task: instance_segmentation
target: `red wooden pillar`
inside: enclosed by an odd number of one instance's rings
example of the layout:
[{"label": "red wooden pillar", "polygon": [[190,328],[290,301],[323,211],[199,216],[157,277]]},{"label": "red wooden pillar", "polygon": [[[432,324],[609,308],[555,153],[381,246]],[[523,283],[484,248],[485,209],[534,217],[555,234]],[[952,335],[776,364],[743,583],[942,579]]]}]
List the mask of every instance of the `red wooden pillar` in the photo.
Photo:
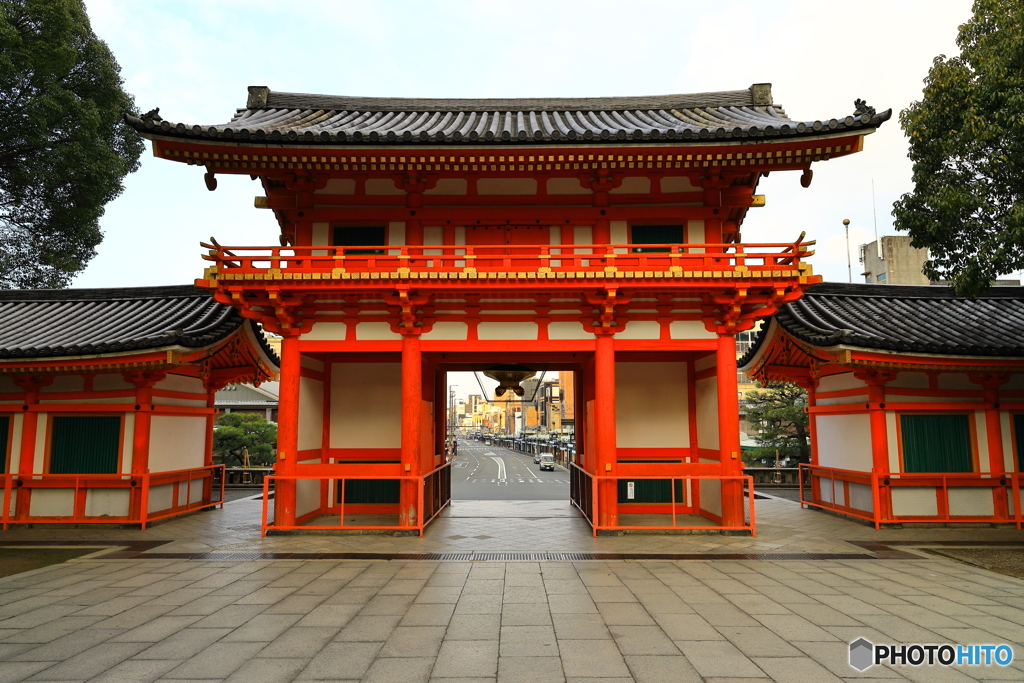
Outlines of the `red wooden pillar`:
[{"label": "red wooden pillar", "polygon": [[[280,387],[278,421],[278,457],[274,472],[281,476],[293,476],[297,473],[299,402],[301,363],[298,336],[284,336],[281,344]],[[296,488],[294,479],[278,479],[275,484],[275,524],[279,526],[294,526],[296,517]]]},{"label": "red wooden pillar", "polygon": [[[742,471],[739,420],[736,351],[734,335],[729,333],[719,333],[716,353],[717,388],[720,458],[722,475],[727,476],[742,476]],[[742,481],[738,479],[729,479],[722,482],[722,526],[743,526],[745,522],[744,517],[743,488]]]},{"label": "red wooden pillar", "polygon": [[[215,404],[216,397],[215,396],[217,388],[212,390],[208,389],[207,405],[206,434],[204,448],[204,466],[209,467],[213,465],[213,445],[214,427],[217,415]],[[212,474],[204,479],[203,501],[213,501],[213,476]]]},{"label": "red wooden pillar", "polygon": [[[403,475],[421,476],[422,472],[420,453],[422,449],[422,354],[419,334],[414,332],[403,332],[402,343],[401,461]],[[403,479],[400,488],[399,525],[404,526],[414,526],[418,524],[419,484],[417,480]]]},{"label": "red wooden pillar", "polygon": [[[1005,464],[1002,437],[1002,431],[998,387],[1008,380],[1008,376],[1002,375],[985,375],[978,377],[972,375],[971,379],[982,386],[985,407],[986,439],[988,447],[989,465],[989,471],[994,476],[999,476],[1005,474]],[[1009,519],[1009,510],[1006,487],[1000,486],[993,489],[994,515],[998,518]]]},{"label": "red wooden pillar", "polygon": [[[885,384],[895,378],[896,372],[868,371],[861,373],[855,373],[855,377],[865,382],[868,386],[868,409],[871,434],[872,462],[872,471],[877,475],[879,482],[883,481],[890,472],[889,463],[889,452],[885,406]],[[880,518],[883,521],[892,520],[891,488],[880,484],[879,496]]]},{"label": "red wooden pillar", "polygon": [[[153,387],[164,376],[146,372],[125,373],[125,379],[136,387],[134,422],[132,441],[131,476],[141,484],[145,475],[149,470],[149,461],[152,419]],[[141,520],[147,512],[141,509],[143,497],[138,488],[133,488],[129,514],[131,518]],[[206,441],[212,440],[212,425],[208,424],[210,434]],[[178,500],[173,502],[177,506]],[[212,398],[212,392],[208,404]]]},{"label": "red wooden pillar", "polygon": [[[816,405],[816,392],[817,384],[816,380],[811,379],[806,387],[807,393],[808,410],[809,414],[808,419],[808,428],[810,440],[810,464],[813,466],[819,466],[819,455],[817,435],[816,414],[813,409]],[[811,487],[811,500],[820,501],[820,479],[812,474],[810,479]]]},{"label": "red wooden pillar", "polygon": [[[609,334],[598,334],[595,345],[594,380],[595,389],[594,402],[594,422],[593,429],[595,445],[594,461],[597,476],[606,476],[615,474],[617,470],[615,360],[614,337]],[[602,526],[618,526],[617,506],[618,494],[617,481],[613,479],[602,480],[598,488],[598,523]]]},{"label": "red wooden pillar", "polygon": [[[39,393],[42,387],[50,383],[52,378],[30,377],[16,377],[14,381],[24,391],[21,439],[17,472],[23,476],[34,474],[35,455],[39,413],[35,409],[39,403]],[[18,489],[14,518],[23,519],[29,515],[31,492],[24,488]],[[14,461],[12,456],[12,466]]]}]

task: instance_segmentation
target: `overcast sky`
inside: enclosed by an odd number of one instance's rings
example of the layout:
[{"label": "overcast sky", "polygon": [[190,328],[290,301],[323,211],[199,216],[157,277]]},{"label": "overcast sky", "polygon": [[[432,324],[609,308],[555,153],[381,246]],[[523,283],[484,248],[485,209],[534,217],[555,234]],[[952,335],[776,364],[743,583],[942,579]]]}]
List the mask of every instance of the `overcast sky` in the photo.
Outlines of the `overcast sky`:
[{"label": "overcast sky", "polygon": [[[857,246],[874,239],[873,180],[879,234],[892,234],[891,202],[912,188],[906,143],[898,122],[898,112],[920,96],[926,72],[935,55],[956,53],[956,27],[970,17],[970,0],[897,0],[883,4],[827,3],[798,0],[710,2],[493,1],[340,0],[291,4],[277,0],[140,2],[136,0],[86,0],[95,33],[111,45],[128,87],[143,111],[159,106],[164,119],[192,124],[224,123],[245,103],[247,85],[267,85],[271,90],[342,95],[430,97],[494,97],[646,95],[741,89],[758,82],[772,82],[774,97],[792,118],[804,120],[838,118],[853,113],[853,99],[862,98],[879,110],[894,108],[894,117],[866,141],[865,151],[851,157],[816,164],[812,187],[800,188],[798,173],[776,173],[759,184],[768,206],[750,210],[741,232],[745,242],[792,242],[802,230],[819,243],[811,264],[826,280],[846,281],[847,269],[843,218],[850,218],[854,281],[858,279]],[[270,212],[252,208],[260,186],[245,176],[220,176],[217,192],[206,190],[200,169],[153,158],[148,150],[139,171],[126,179],[125,193],[109,205],[102,221],[105,238],[87,269],[75,281],[76,288],[183,284],[202,274],[199,241],[214,235],[221,244],[275,245],[277,229]]]},{"label": "overcast sky", "polygon": [[[831,282],[847,280],[847,254],[842,219],[849,218],[854,281],[859,281],[858,245],[872,241],[876,214],[878,234],[894,234],[890,212],[893,201],[912,188],[906,142],[898,123],[898,112],[921,96],[922,82],[935,55],[956,53],[956,28],[970,17],[970,0],[901,0],[871,4],[749,0],[714,3],[680,0],[642,3],[552,0],[482,1],[347,0],[292,3],[275,0],[200,0],[190,1],[86,0],[95,33],[109,43],[121,67],[126,86],[143,112],[158,106],[164,119],[192,124],[225,123],[246,100],[248,85],[265,85],[277,91],[346,95],[425,97],[575,97],[668,94],[740,89],[759,82],[772,82],[775,101],[797,120],[840,118],[852,113],[856,97],[881,110],[892,108],[895,116],[867,140],[863,153],[816,165],[812,187],[800,188],[798,173],[776,173],[761,181],[759,191],[767,196],[767,207],[750,210],[742,229],[744,242],[792,242],[802,230],[818,242],[813,268]],[[147,150],[140,170],[126,179],[125,193],[109,205],[102,221],[105,238],[87,269],[75,281],[76,288],[184,284],[203,274],[199,241],[214,235],[221,244],[277,245],[277,227],[270,212],[252,208],[260,187],[246,176],[220,176],[216,192],[206,190],[200,169],[153,158]],[[475,382],[459,377],[460,395],[478,392]]]}]

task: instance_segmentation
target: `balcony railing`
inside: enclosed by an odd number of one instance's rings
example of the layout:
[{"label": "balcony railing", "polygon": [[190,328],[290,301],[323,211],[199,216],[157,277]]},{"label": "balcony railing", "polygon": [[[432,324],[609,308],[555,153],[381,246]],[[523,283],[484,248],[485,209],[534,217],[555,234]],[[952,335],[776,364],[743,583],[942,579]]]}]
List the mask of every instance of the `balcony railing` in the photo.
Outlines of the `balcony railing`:
[{"label": "balcony railing", "polygon": [[266,275],[282,275],[281,279],[293,279],[297,273],[318,273],[345,279],[369,275],[396,278],[425,274],[429,278],[444,274],[494,273],[521,274],[532,273],[539,277],[591,276],[602,273],[602,277],[652,276],[652,273],[690,277],[722,277],[722,272],[743,273],[749,277],[795,276],[807,270],[802,260],[815,253],[807,248],[815,242],[804,241],[802,236],[794,243],[726,244],[602,245],[420,246],[295,246],[277,247],[223,246],[215,243],[202,243],[209,251],[202,258],[215,263],[217,279],[265,279]]}]

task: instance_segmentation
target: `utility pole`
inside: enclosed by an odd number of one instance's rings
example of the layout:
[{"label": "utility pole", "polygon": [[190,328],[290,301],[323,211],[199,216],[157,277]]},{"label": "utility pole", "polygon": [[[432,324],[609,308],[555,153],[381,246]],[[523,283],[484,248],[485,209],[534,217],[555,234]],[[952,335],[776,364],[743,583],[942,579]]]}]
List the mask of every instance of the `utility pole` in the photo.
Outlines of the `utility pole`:
[{"label": "utility pole", "polygon": [[848,279],[849,283],[852,283],[852,267],[850,253],[849,230],[850,219],[844,219],[843,222],[845,230],[846,236],[846,246],[848,266]]}]

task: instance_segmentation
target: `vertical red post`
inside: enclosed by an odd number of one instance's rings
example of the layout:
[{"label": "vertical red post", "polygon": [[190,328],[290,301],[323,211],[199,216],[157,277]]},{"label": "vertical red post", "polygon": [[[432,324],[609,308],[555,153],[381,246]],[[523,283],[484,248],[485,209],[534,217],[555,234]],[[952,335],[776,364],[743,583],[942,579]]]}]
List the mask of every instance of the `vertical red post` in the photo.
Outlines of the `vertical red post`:
[{"label": "vertical red post", "polygon": [[[598,476],[615,475],[617,456],[616,429],[616,399],[614,337],[608,334],[597,335],[595,346],[594,381],[596,390],[594,400],[594,422],[593,429],[596,451],[594,460]],[[617,504],[618,496],[617,481],[613,479],[602,480],[598,488],[598,525],[603,526],[618,526]]]},{"label": "vertical red post", "polygon": [[[1005,474],[1005,468],[1000,409],[998,408],[999,402],[998,387],[1001,381],[995,380],[983,384],[985,409],[986,432],[989,460],[989,471],[994,476],[999,476]],[[1009,519],[1009,511],[1006,487],[998,486],[993,489],[994,501],[994,515],[1000,519]]]},{"label": "vertical red post", "polygon": [[[322,418],[321,451],[320,463],[325,465],[330,463],[331,415],[331,387],[333,368],[332,356],[328,355],[324,360]],[[331,479],[323,479],[320,483],[320,497],[321,513],[326,513],[329,506]]]},{"label": "vertical red post", "polygon": [[[719,439],[721,469],[723,476],[736,477],[742,476],[742,463],[740,442],[739,417],[737,397],[738,393],[735,338],[733,334],[719,333],[716,356]],[[742,480],[738,479],[722,480],[722,526],[743,526],[745,522],[744,517],[743,489]]]},{"label": "vertical red post", "polygon": [[[15,383],[24,390],[21,439],[17,472],[23,476],[34,474],[36,445],[39,413],[34,410],[39,405],[39,394],[41,387],[53,380],[46,380],[35,377],[20,377],[15,379]],[[15,511],[15,519],[23,519],[29,516],[31,492],[27,487],[18,489]],[[12,456],[12,466],[14,461]]]},{"label": "vertical red post", "polygon": [[[422,436],[421,411],[423,390],[422,383],[422,354],[419,334],[409,333],[402,336],[402,392],[401,415],[402,422],[401,443],[401,452],[402,474],[417,476],[422,475],[420,453],[422,446]],[[399,525],[413,527],[419,523],[417,516],[419,489],[418,483],[411,479],[402,479],[400,489]]]},{"label": "vertical red post", "polygon": [[[136,408],[134,419],[131,466],[132,478],[142,482],[143,475],[149,471],[149,458],[152,417],[153,383],[148,377],[136,377],[135,381],[136,385]],[[141,520],[145,518],[148,511],[141,508],[142,498],[137,489],[133,489],[132,504],[129,513],[130,517]],[[209,430],[208,443],[212,438],[212,425],[208,424]],[[212,392],[208,399],[208,406],[213,398]]]},{"label": "vertical red post", "polygon": [[[810,441],[810,464],[814,467],[819,466],[819,458],[817,437],[816,414],[814,410],[816,403],[816,381],[812,381],[807,387],[808,419],[808,426]],[[810,481],[811,483],[811,499],[815,501],[820,501],[820,480],[814,475],[814,471],[812,468]]]},{"label": "vertical red post", "polygon": [[[868,384],[869,421],[871,433],[872,455],[872,469],[878,477],[880,482],[887,480],[886,475],[890,474],[889,463],[889,452],[885,407],[885,384],[893,378],[889,374],[872,373],[864,375],[854,375]],[[891,507],[891,489],[885,488],[879,488],[880,513],[881,521],[886,521],[892,518]]]},{"label": "vertical red post", "polygon": [[[278,424],[278,455],[274,473],[281,476],[295,476],[298,446],[298,422],[301,362],[298,336],[284,336],[281,345],[280,386]],[[275,485],[275,526],[294,526],[296,515],[296,483],[294,479],[277,479]]]}]

